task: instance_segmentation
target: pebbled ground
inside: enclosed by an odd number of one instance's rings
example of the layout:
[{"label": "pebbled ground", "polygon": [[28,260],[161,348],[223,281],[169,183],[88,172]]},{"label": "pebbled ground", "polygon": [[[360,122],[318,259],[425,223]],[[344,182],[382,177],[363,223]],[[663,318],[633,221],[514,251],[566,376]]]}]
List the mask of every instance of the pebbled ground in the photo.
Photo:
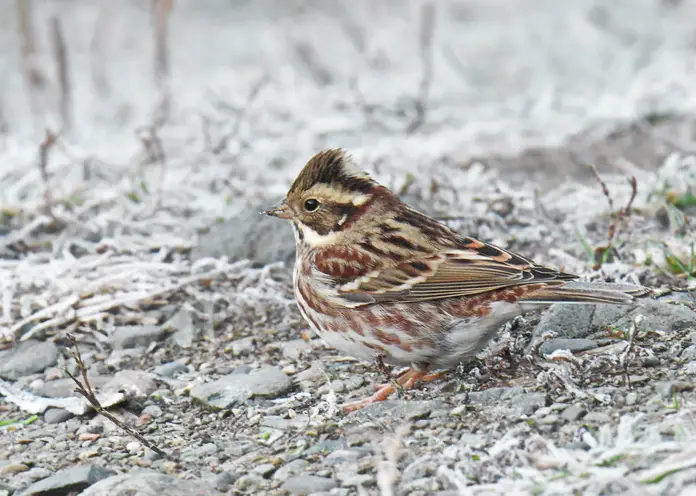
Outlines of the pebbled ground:
[{"label": "pebbled ground", "polygon": [[[17,16],[0,17],[0,383],[0,495],[39,494],[347,494],[688,494],[696,484],[694,413],[696,364],[696,299],[693,272],[693,200],[696,171],[694,156],[693,18],[696,2],[650,0],[613,2],[491,1],[433,3],[432,18],[421,2],[288,2],[177,2],[170,19],[170,108],[164,124],[155,121],[164,92],[154,79],[150,14],[135,1],[118,5],[69,0],[57,3],[33,2],[37,66],[46,83],[30,100],[22,75]],[[260,207],[278,200],[305,159],[325,146],[343,146],[409,202],[460,230],[595,280],[638,282],[656,288],[655,295],[636,308],[558,306],[514,320],[477,360],[452,371],[441,380],[346,416],[339,405],[369,394],[382,374],[303,335],[306,329],[289,292],[293,242],[289,226],[256,216]],[[107,410],[165,453],[160,455],[89,408],[64,370],[79,373],[67,334],[75,335],[92,385]],[[51,17],[59,18],[67,50],[71,92],[69,122],[62,120]],[[598,267],[592,250],[606,246],[610,223],[632,194],[626,176],[636,176],[638,189],[631,215],[619,221],[614,253]],[[37,162],[46,127],[62,134],[48,152],[45,179]],[[587,163],[596,164],[614,199],[610,207]]]}]

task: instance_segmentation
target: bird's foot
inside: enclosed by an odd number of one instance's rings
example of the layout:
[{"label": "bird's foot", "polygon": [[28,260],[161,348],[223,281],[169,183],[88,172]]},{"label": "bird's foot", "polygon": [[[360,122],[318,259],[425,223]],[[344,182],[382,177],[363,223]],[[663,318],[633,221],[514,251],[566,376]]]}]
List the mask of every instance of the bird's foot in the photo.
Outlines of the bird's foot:
[{"label": "bird's foot", "polygon": [[401,374],[391,383],[375,385],[376,392],[370,397],[357,401],[344,404],[343,409],[344,413],[349,413],[363,408],[372,403],[383,401],[389,398],[392,394],[398,390],[404,391],[413,388],[418,382],[430,382],[439,379],[443,374],[443,372],[437,372],[428,374],[427,371],[421,371],[410,368]]}]

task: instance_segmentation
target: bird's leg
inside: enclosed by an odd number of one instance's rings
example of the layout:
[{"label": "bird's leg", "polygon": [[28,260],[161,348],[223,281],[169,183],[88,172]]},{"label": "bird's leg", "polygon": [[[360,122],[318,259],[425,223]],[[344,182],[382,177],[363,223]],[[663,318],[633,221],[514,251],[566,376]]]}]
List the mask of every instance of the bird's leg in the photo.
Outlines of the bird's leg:
[{"label": "bird's leg", "polygon": [[349,413],[363,408],[369,404],[385,400],[393,393],[398,390],[404,391],[413,388],[418,382],[429,382],[437,379],[441,377],[444,372],[437,372],[428,374],[426,370],[421,370],[409,368],[396,379],[396,384],[384,384],[371,396],[362,400],[344,404],[343,409],[344,413]]}]

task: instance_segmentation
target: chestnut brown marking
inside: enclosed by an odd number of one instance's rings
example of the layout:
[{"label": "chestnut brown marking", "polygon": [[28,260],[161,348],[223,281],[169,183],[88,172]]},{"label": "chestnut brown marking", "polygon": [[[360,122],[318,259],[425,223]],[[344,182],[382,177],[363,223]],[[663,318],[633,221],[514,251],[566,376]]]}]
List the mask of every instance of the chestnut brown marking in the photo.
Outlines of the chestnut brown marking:
[{"label": "chestnut brown marking", "polygon": [[349,311],[344,311],[340,317],[343,321],[342,325],[344,329],[351,331],[361,336],[364,336],[364,332],[361,325],[356,316],[352,314],[349,309]]},{"label": "chestnut brown marking", "polygon": [[380,329],[374,329],[373,332],[374,336],[383,344],[394,344],[398,345],[401,343],[401,339],[397,335],[385,332]]},{"label": "chestnut brown marking", "polygon": [[464,243],[464,248],[472,249],[477,250],[482,248],[486,245],[485,244],[477,240],[472,239],[470,238],[466,238],[467,243],[465,245]]},{"label": "chestnut brown marking", "polygon": [[330,246],[318,250],[314,258],[314,264],[318,270],[335,278],[340,279],[350,279],[364,275],[371,270],[374,265],[374,260],[371,255],[361,250],[349,247],[337,246]]},{"label": "chestnut brown marking", "polygon": [[402,350],[406,352],[412,352],[412,346],[408,343],[403,343],[403,342],[397,345],[401,350]]},{"label": "chestnut brown marking", "polygon": [[391,354],[387,352],[385,348],[379,345],[378,345],[363,341],[361,344],[366,347],[373,350],[378,351],[384,356],[390,356]]}]

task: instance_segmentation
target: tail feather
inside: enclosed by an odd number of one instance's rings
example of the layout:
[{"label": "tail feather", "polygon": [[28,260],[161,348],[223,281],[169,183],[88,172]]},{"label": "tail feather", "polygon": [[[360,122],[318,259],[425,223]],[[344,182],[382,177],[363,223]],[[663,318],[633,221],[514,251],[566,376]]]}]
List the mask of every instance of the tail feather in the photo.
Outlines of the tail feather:
[{"label": "tail feather", "polygon": [[550,285],[522,297],[521,301],[527,303],[543,304],[562,303],[593,304],[602,303],[607,304],[628,305],[634,303],[636,298],[650,294],[651,290],[647,288],[627,284],[591,283],[573,282],[557,286]]}]

